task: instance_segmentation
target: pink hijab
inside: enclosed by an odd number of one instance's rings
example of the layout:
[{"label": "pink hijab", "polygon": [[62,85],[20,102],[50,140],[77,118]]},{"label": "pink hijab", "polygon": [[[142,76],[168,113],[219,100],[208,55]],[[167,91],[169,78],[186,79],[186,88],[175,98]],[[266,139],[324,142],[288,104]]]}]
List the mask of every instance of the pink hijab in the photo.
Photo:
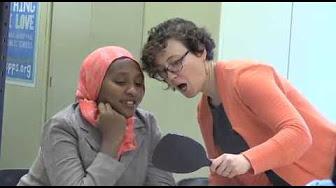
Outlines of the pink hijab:
[{"label": "pink hijab", "polygon": [[[121,57],[126,57],[131,59],[137,62],[133,58],[132,54],[126,50],[120,47],[114,46],[107,46],[105,47],[99,48],[94,51],[86,57],[81,66],[80,71],[80,76],[76,92],[76,99],[79,103],[80,112],[87,121],[93,126],[98,127],[97,122],[99,113],[96,101],[98,97],[103,80],[108,69],[111,64],[117,59]],[[123,141],[119,148],[118,153],[118,157],[125,152],[136,149],[136,143],[134,131],[134,117],[132,117],[127,119],[126,129]]]}]

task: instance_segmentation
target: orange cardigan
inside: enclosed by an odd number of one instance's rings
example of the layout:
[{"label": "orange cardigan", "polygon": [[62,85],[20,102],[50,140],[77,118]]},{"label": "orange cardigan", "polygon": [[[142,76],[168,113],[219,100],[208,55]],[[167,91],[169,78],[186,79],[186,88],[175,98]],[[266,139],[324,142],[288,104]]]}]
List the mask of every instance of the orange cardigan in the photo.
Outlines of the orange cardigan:
[{"label": "orange cardigan", "polygon": [[[271,169],[291,185],[304,185],[314,179],[323,179],[330,178],[334,166],[336,151],[336,126],[333,125],[318,112],[287,80],[283,78],[270,66],[255,62],[247,61],[229,61],[227,62],[218,62],[215,67],[215,71],[217,86],[221,101],[234,130],[241,135],[250,147],[250,149],[242,153],[250,161],[252,168],[251,172],[231,179],[213,174],[209,177],[210,184],[217,185],[242,185],[271,185],[264,172]],[[220,151],[219,147],[215,146],[213,138],[213,127],[212,116],[205,96],[203,96],[198,106],[198,119],[200,127],[209,158],[215,158],[220,155]]]}]

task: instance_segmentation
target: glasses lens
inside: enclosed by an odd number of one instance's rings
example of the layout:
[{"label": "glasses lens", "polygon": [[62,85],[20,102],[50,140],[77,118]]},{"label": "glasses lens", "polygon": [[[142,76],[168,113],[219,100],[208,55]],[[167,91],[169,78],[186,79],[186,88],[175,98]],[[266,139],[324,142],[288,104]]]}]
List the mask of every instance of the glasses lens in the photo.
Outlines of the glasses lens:
[{"label": "glasses lens", "polygon": [[152,77],[157,80],[160,81],[164,81],[165,80],[163,76],[165,75],[161,74],[163,73],[157,72],[155,73],[154,73]]},{"label": "glasses lens", "polygon": [[176,73],[180,71],[182,67],[182,60],[184,59],[181,59],[177,60],[177,61],[173,63],[168,66],[168,70],[172,72]]},{"label": "glasses lens", "polygon": [[183,65],[183,61],[186,56],[189,52],[188,50],[181,58],[174,62],[168,65],[167,69],[172,72],[175,73],[179,72],[179,70],[180,72],[183,66],[182,63]]}]

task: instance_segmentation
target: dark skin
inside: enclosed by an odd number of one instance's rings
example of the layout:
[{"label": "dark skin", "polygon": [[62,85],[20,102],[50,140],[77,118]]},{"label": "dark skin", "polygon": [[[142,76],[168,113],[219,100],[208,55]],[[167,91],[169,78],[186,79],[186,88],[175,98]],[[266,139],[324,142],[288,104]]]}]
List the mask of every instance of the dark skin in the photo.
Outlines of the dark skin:
[{"label": "dark skin", "polygon": [[123,140],[126,128],[126,119],[134,115],[136,108],[142,100],[145,91],[144,86],[144,77],[138,64],[132,60],[127,58],[119,59],[112,63],[107,71],[101,87],[99,95],[97,100],[99,112],[98,122],[98,126],[102,136],[101,147],[100,151],[115,158],[117,158],[118,149]]}]

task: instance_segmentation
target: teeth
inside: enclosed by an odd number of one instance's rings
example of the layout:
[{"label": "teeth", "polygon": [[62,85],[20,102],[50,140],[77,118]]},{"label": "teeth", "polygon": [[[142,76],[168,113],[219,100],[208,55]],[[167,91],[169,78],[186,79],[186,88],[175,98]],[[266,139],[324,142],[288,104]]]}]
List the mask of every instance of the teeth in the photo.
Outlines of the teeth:
[{"label": "teeth", "polygon": [[133,101],[126,101],[126,104],[129,105],[134,105],[136,103]]}]

